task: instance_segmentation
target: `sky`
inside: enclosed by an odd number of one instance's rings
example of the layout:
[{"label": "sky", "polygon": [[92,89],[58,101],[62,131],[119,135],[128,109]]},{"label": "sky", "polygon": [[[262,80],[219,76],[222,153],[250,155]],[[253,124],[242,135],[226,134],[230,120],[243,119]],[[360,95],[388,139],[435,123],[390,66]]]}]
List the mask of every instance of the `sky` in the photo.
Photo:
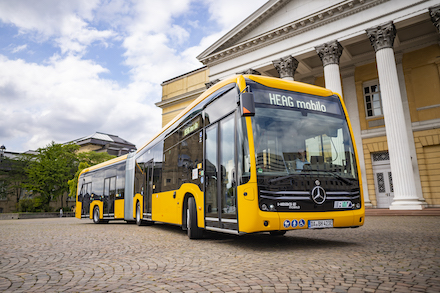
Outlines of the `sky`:
[{"label": "sky", "polygon": [[204,66],[195,58],[216,41],[264,4],[267,0],[46,0],[0,0],[0,145],[6,146],[6,151],[21,152],[43,148],[52,142],[65,143],[98,132],[116,135],[135,144],[139,148],[161,129],[161,109],[154,105],[161,100],[161,82]]}]

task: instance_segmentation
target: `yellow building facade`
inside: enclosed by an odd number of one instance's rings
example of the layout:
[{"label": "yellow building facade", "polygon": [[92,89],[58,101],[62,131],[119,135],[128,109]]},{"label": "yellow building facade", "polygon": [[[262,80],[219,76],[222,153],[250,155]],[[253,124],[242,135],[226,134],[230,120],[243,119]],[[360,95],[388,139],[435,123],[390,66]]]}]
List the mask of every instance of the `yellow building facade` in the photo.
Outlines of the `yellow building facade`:
[{"label": "yellow building facade", "polygon": [[178,113],[184,109],[202,93],[207,89],[205,84],[209,82],[209,70],[206,66],[187,73],[163,82],[162,85],[162,100],[154,105],[162,109],[162,127],[172,120]]}]

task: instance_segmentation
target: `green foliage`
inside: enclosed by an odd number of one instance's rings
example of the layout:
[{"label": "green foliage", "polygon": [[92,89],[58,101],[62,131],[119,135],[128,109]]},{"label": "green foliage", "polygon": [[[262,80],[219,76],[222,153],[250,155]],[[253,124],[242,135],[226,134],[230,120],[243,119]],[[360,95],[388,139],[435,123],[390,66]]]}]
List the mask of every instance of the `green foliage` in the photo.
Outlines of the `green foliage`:
[{"label": "green foliage", "polygon": [[90,152],[86,152],[78,153],[78,159],[79,163],[84,162],[88,164],[91,166],[107,161],[116,157],[105,152],[99,153],[91,151]]},{"label": "green foliage", "polygon": [[69,189],[69,196],[72,197],[76,197],[77,192],[78,180],[81,171],[93,165],[95,165],[106,161],[116,157],[116,156],[109,155],[108,153],[85,152],[77,154],[79,163],[77,172],[76,172],[74,178],[68,181]]},{"label": "green foliage", "polygon": [[75,153],[78,150],[79,146],[71,144],[66,145],[58,144],[53,142],[44,148],[37,149],[38,153],[30,162],[26,170],[28,182],[22,185],[27,189],[32,191],[41,195],[34,200],[42,201],[40,207],[48,207],[51,199],[55,199],[68,190],[68,180],[74,176],[77,165],[77,157]]},{"label": "green foliage", "polygon": [[53,209],[47,204],[44,203],[44,198],[40,196],[35,196],[34,198],[30,198],[20,199],[18,203],[18,207],[17,208],[18,212],[52,212]]},{"label": "green foliage", "polygon": [[35,212],[35,210],[34,199],[28,198],[24,199],[19,200],[18,206],[17,210],[19,211],[17,212]]},{"label": "green foliage", "polygon": [[26,182],[27,179],[26,168],[28,166],[31,159],[28,155],[23,154],[13,159],[3,157],[0,162],[0,199],[4,199],[8,200],[9,196],[13,196],[14,195],[18,197],[21,193],[22,183]]}]

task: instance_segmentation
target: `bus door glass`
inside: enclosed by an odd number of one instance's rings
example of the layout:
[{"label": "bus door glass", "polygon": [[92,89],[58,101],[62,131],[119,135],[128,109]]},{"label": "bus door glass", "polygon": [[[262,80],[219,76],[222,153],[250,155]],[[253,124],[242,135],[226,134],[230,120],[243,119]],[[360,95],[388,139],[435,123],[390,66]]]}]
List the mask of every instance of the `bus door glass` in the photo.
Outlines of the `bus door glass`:
[{"label": "bus door glass", "polygon": [[88,215],[90,206],[91,183],[83,183],[80,194],[79,202],[80,200],[82,203],[82,215]]},{"label": "bus door glass", "polygon": [[237,229],[236,189],[235,154],[235,137],[234,139],[235,128],[234,115],[233,114],[206,129],[205,159],[206,157],[205,168],[205,199],[206,225],[218,228],[227,229]]},{"label": "bus door glass", "polygon": [[149,215],[151,216],[151,206],[152,200],[153,180],[153,167],[154,165],[153,160],[148,161],[150,162],[145,163],[145,167],[146,185],[146,190],[144,193],[144,215],[148,214]]},{"label": "bus door glass", "polygon": [[114,216],[114,211],[116,195],[116,177],[114,176],[110,178],[110,179],[109,185],[110,183],[109,191],[109,207],[108,214],[113,214]]},{"label": "bus door glass", "polygon": [[114,204],[116,193],[116,177],[112,177],[108,178],[105,178],[104,183],[104,194],[103,192],[104,198],[104,202],[103,213],[106,215],[110,215],[114,214]]}]

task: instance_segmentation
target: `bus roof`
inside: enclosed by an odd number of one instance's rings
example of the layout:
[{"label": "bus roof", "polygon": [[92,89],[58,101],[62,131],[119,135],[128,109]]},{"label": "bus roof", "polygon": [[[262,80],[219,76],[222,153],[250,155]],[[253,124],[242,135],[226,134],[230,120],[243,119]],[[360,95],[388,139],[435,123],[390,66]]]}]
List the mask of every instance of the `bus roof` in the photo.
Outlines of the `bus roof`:
[{"label": "bus roof", "polygon": [[87,168],[82,170],[80,174],[80,175],[84,173],[85,173],[98,169],[111,165],[115,163],[121,162],[125,160],[126,160],[128,155],[123,155],[101,163]]}]

